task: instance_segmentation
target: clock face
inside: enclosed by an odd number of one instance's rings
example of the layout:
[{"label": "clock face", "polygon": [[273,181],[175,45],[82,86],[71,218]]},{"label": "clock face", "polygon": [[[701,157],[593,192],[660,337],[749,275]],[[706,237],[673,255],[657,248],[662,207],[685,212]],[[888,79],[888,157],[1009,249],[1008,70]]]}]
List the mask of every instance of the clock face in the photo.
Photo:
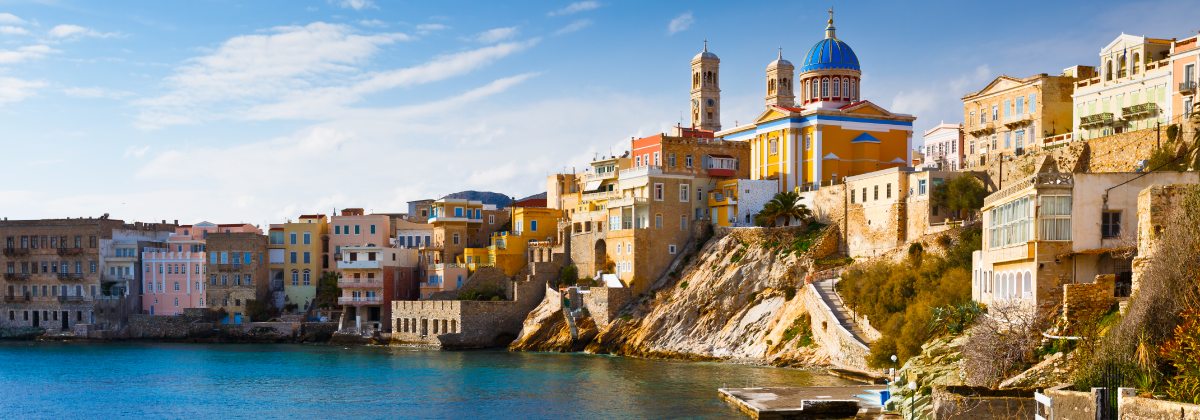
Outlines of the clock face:
[{"label": "clock face", "polygon": [[692,102],[693,108],[698,108],[699,104],[698,100],[693,99]]},{"label": "clock face", "polygon": [[714,106],[715,106],[715,101],[711,98],[707,100],[707,106],[711,107]]}]

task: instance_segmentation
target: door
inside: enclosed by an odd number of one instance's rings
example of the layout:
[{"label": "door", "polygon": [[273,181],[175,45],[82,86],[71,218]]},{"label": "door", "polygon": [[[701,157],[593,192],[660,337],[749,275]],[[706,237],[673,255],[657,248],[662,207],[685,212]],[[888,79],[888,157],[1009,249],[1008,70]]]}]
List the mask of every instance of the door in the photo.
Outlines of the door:
[{"label": "door", "polygon": [[242,313],[240,312],[235,312],[234,315],[234,323],[237,324],[241,324],[242,322]]},{"label": "door", "polygon": [[40,311],[33,311],[33,326],[35,327],[39,327],[40,325],[40,318],[39,320],[40,315]]},{"label": "door", "polygon": [[60,320],[61,318],[61,329],[65,330],[69,329],[69,312],[67,311],[63,311],[62,310]]}]

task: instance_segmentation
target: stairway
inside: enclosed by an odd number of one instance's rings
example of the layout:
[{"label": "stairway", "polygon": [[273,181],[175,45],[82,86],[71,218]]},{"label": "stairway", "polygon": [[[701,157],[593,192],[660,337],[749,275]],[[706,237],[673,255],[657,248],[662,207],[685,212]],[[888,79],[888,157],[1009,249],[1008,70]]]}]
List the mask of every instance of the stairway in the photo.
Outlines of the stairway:
[{"label": "stairway", "polygon": [[834,316],[842,326],[850,332],[859,341],[865,345],[869,345],[870,342],[854,320],[849,309],[844,304],[834,290],[835,279],[829,279],[812,283],[819,296],[832,310]]}]

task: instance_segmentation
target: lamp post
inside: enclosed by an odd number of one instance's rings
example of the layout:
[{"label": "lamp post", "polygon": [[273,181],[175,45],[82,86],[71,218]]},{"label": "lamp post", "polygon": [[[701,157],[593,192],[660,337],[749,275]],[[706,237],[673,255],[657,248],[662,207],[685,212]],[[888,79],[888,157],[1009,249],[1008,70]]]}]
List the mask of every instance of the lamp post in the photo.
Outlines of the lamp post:
[{"label": "lamp post", "polygon": [[897,361],[898,359],[896,355],[891,355],[891,359],[893,362],[893,369],[892,374],[893,378],[893,382],[895,382],[897,373],[898,373],[897,368]]},{"label": "lamp post", "polygon": [[915,398],[915,391],[917,387],[915,381],[909,381],[908,388],[910,389],[909,410],[909,419],[912,420],[913,416],[913,405]]}]

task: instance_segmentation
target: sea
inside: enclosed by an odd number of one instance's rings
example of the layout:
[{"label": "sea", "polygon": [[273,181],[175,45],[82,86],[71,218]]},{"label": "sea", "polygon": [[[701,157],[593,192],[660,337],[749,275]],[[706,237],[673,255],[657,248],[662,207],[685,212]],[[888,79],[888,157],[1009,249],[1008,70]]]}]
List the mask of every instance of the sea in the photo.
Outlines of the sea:
[{"label": "sea", "polygon": [[396,347],[275,344],[100,343],[11,341],[0,343],[0,419],[105,419],[128,418],[179,419],[715,419],[747,419],[745,415],[719,398],[717,388],[847,385],[851,382],[829,375],[801,370],[722,363],[651,360],[605,355],[512,352],[500,350],[440,351]]}]

